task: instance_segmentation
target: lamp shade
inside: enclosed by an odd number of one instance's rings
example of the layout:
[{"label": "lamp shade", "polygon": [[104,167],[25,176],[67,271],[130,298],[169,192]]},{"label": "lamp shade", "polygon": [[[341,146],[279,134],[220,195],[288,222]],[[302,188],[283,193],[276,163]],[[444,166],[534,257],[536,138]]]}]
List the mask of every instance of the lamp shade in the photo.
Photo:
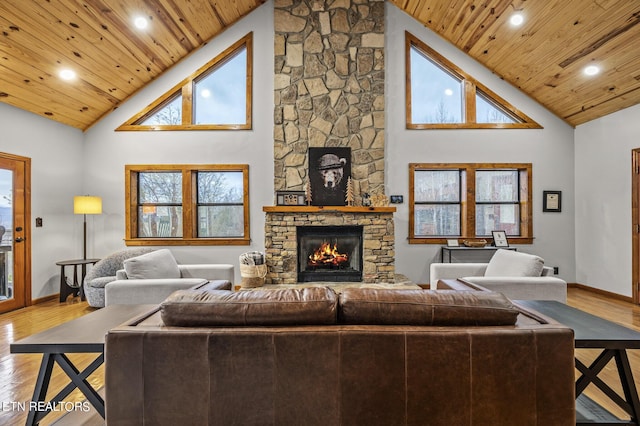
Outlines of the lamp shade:
[{"label": "lamp shade", "polygon": [[93,196],[74,196],[74,214],[102,214],[102,201],[101,197]]}]

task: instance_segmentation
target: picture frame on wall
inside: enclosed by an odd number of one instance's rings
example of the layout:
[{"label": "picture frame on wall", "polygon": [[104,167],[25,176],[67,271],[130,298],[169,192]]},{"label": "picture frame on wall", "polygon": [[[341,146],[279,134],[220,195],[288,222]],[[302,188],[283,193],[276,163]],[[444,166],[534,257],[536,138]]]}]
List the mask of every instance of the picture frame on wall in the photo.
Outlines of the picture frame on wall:
[{"label": "picture frame on wall", "polygon": [[351,148],[347,147],[336,147],[324,148],[311,147],[308,151],[309,169],[308,173],[312,198],[311,203],[315,206],[345,206],[346,202],[347,182],[351,174]]},{"label": "picture frame on wall", "polygon": [[545,190],[543,193],[543,212],[561,212],[561,204],[562,192],[560,191]]},{"label": "picture frame on wall", "polygon": [[507,236],[505,231],[497,230],[499,231],[492,231],[492,234],[495,248],[496,247],[509,247],[509,244]]}]

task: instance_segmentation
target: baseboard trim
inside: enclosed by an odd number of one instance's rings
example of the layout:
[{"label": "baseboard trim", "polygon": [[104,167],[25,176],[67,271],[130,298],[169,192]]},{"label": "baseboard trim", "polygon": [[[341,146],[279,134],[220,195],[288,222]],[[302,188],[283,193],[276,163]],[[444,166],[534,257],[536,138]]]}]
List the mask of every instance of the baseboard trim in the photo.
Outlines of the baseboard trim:
[{"label": "baseboard trim", "polygon": [[566,285],[570,288],[576,288],[602,295],[606,296],[610,298],[631,303],[633,303],[633,298],[631,297],[622,295],[604,290],[596,288],[591,287],[583,284],[577,283],[569,283]]},{"label": "baseboard trim", "polygon": [[50,295],[40,298],[36,299],[32,299],[31,304],[33,305],[42,303],[57,299],[59,299],[59,293],[58,293]]}]

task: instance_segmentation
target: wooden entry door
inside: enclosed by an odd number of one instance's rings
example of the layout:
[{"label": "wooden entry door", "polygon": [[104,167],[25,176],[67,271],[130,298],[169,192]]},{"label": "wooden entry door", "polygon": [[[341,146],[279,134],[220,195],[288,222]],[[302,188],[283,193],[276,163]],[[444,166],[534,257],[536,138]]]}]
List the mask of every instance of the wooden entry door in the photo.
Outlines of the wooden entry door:
[{"label": "wooden entry door", "polygon": [[633,302],[640,305],[640,148],[637,148],[632,151],[632,238],[632,290]]},{"label": "wooden entry door", "polygon": [[31,304],[31,260],[30,229],[30,159],[0,152],[0,313],[24,307]]}]

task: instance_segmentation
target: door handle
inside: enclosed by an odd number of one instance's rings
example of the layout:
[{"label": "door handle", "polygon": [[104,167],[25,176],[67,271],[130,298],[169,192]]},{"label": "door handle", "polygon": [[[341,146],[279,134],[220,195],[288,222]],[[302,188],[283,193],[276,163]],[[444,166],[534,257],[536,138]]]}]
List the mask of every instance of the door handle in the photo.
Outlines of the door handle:
[{"label": "door handle", "polygon": [[15,237],[15,242],[23,242],[24,240],[25,239],[21,237],[17,237],[16,239]]}]

